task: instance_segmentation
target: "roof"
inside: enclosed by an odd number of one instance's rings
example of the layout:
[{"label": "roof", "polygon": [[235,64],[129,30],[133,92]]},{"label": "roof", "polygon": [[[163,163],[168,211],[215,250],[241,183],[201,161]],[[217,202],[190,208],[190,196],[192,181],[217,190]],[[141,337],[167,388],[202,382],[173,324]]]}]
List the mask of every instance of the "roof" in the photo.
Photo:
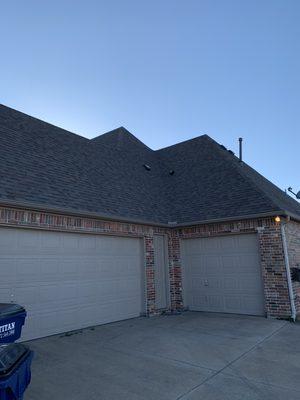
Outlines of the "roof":
[{"label": "roof", "polygon": [[[245,163],[240,161],[206,134],[196,138],[155,151],[145,145],[123,127],[117,129],[90,140],[29,116],[0,104],[0,203],[26,205],[46,209],[65,210],[76,213],[95,215],[117,219],[162,224],[174,223],[185,224],[211,220],[241,218],[248,216],[282,212],[289,212],[300,217],[300,204],[270,182]],[[149,165],[151,169],[146,169],[143,165]]]}]

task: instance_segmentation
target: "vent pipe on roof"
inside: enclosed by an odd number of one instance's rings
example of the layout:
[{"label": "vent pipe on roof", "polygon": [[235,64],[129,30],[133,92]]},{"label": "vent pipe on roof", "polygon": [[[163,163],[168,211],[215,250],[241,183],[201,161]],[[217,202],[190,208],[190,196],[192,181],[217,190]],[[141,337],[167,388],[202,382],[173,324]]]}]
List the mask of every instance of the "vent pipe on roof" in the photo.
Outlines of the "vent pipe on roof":
[{"label": "vent pipe on roof", "polygon": [[243,161],[242,156],[242,146],[243,138],[240,137],[239,140],[239,161],[241,162]]}]

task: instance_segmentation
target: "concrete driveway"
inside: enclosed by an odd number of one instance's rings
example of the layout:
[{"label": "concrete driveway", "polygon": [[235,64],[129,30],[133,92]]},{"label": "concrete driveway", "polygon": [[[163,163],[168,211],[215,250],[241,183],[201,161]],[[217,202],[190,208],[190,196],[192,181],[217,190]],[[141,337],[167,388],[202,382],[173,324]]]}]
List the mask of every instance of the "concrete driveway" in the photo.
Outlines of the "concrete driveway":
[{"label": "concrete driveway", "polygon": [[254,317],[230,315],[188,312],[181,315],[134,319],[83,330],[69,336],[56,336],[29,342],[30,347],[36,352],[32,370],[32,382],[26,393],[25,400],[139,400],[145,399],[158,400],[258,400],[300,400],[300,324],[292,324],[288,322]]}]

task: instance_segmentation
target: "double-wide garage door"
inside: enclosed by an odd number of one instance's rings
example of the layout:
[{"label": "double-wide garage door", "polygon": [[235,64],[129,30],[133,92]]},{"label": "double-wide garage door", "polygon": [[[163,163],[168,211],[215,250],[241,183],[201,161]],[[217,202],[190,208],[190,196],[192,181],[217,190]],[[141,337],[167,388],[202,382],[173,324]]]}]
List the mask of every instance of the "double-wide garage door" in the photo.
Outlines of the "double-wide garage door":
[{"label": "double-wide garage door", "polygon": [[184,292],[185,304],[190,310],[234,313],[254,315],[264,315],[264,300],[261,269],[259,257],[257,236],[254,234],[246,234],[244,235],[233,235],[218,237],[195,239],[187,239],[182,241],[183,260],[184,272]]},{"label": "double-wide garage door", "polygon": [[29,339],[50,335],[86,327],[139,316],[143,309],[142,243],[141,239],[85,234],[76,234],[24,229],[0,228],[0,302],[18,302],[28,310],[28,315],[22,338]]}]

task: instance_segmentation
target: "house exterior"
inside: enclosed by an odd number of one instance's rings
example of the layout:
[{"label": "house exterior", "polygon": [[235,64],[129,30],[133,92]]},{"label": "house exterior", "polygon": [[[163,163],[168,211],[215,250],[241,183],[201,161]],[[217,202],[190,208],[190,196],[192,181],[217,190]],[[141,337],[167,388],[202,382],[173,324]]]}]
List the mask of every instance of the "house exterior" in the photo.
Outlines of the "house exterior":
[{"label": "house exterior", "polygon": [[15,301],[25,306],[29,315],[23,338],[35,338],[143,315],[154,315],[169,310],[189,309],[199,311],[236,313],[281,318],[289,318],[300,312],[300,283],[291,280],[290,268],[300,266],[300,205],[253,169],[206,135],[156,151],[151,150],[125,129],[120,128],[90,140],[1,105],[0,116],[0,302]]}]

